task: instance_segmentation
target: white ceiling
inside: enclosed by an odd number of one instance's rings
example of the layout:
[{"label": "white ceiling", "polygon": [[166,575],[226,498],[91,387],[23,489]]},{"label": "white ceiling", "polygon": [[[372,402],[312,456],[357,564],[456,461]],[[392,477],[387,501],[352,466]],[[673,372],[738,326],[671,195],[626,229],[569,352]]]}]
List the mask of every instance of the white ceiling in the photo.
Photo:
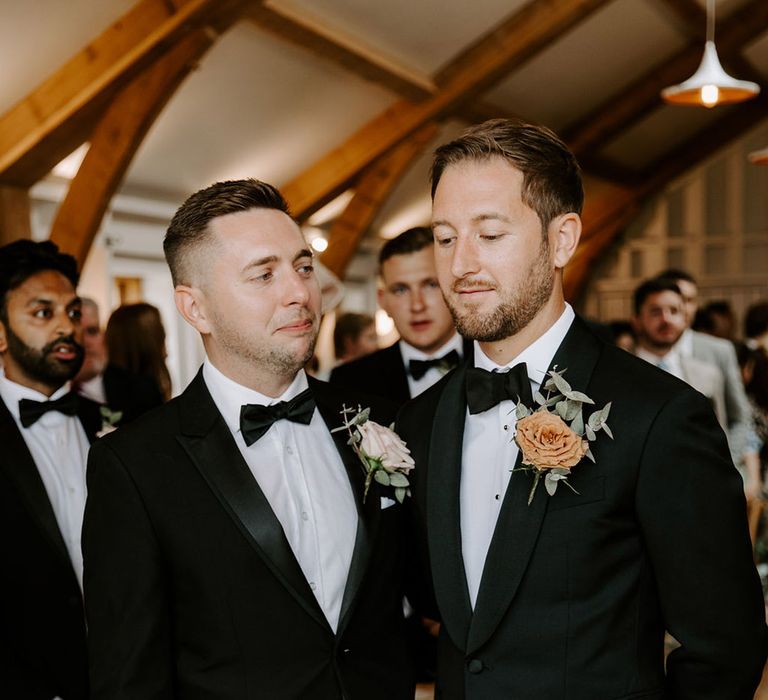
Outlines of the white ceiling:
[{"label": "white ceiling", "polygon": [[[244,19],[222,36],[166,106],[146,138],[128,172],[123,191],[151,192],[175,200],[218,179],[252,176],[283,186],[401,98],[392,90],[366,80],[310,50],[288,43]],[[515,70],[481,98],[503,112],[542,122],[558,130],[573,125],[628,84],[679,51],[690,39],[670,0],[613,0]],[[427,84],[436,71],[526,4],[524,0],[416,0],[273,0],[265,3],[378,62]],[[0,111],[6,111],[132,6],[131,0],[0,0]],[[725,112],[662,106],[602,147],[600,154],[627,168],[644,168]],[[429,148],[403,178],[374,222],[372,232],[392,235],[402,228],[427,221],[429,204],[427,186]],[[761,75],[764,89],[768,89],[768,26],[744,49],[744,56]],[[717,18],[722,19],[748,0],[719,0]],[[455,119],[445,125],[436,143],[455,136],[463,124]]]}]

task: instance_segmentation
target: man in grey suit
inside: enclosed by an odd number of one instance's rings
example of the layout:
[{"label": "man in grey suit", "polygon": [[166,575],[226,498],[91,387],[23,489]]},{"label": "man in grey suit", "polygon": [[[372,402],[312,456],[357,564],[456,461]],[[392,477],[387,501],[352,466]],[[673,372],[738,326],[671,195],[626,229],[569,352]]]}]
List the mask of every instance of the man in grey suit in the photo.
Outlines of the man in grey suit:
[{"label": "man in grey suit", "polygon": [[728,425],[727,430],[728,441],[734,463],[738,465],[749,461],[751,453],[748,446],[748,433],[752,429],[749,404],[742,383],[734,346],[728,341],[696,331],[691,328],[698,305],[698,289],[695,279],[687,272],[677,269],[670,269],[658,274],[659,278],[669,279],[675,282],[680,290],[684,301],[686,329],[676,346],[676,351],[683,357],[691,357],[715,365],[723,376],[725,405]]}]

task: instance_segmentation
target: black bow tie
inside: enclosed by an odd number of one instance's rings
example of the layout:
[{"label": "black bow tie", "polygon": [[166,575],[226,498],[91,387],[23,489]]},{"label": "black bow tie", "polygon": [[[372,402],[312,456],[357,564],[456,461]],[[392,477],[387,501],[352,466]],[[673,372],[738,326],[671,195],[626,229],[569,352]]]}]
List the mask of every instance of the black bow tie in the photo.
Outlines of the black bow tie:
[{"label": "black bow tie", "polygon": [[49,411],[56,411],[71,416],[76,415],[78,404],[78,397],[74,392],[70,392],[55,400],[42,402],[29,399],[20,399],[19,404],[20,420],[23,427],[27,428],[34,424],[41,416]]},{"label": "black bow tie", "polygon": [[431,368],[435,367],[446,372],[451,370],[459,363],[460,359],[459,353],[454,349],[447,353],[441,357],[424,360],[412,359],[409,362],[409,374],[416,380],[421,379],[427,372]]},{"label": "black bow tie", "polygon": [[277,420],[285,419],[302,424],[310,424],[315,407],[315,402],[309,388],[287,402],[281,402],[267,406],[255,404],[242,405],[240,413],[240,426],[246,445],[249,446],[261,438]]},{"label": "black bow tie", "polygon": [[466,390],[468,407],[471,414],[477,414],[492,408],[504,400],[520,401],[527,406],[532,406],[533,402],[530,384],[525,363],[519,363],[506,372],[490,372],[483,369],[473,367],[467,370],[466,381]]}]

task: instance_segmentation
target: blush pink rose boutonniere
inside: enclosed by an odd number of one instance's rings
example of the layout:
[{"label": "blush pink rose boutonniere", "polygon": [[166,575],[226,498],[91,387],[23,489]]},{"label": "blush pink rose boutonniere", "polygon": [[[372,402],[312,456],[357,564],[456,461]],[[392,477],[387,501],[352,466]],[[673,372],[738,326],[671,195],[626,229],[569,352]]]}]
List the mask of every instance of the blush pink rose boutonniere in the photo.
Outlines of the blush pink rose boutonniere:
[{"label": "blush pink rose boutonniere", "polygon": [[572,469],[585,457],[595,462],[589,443],[595,440],[599,431],[604,431],[609,437],[614,438],[606,422],[611,408],[610,402],[601,409],[593,411],[585,422],[583,405],[594,405],[594,401],[584,394],[573,390],[563,376],[565,370],[558,372],[553,369],[543,387],[543,392],[534,393],[534,400],[538,406],[534,411],[519,402],[515,409],[517,421],[514,439],[522,455],[522,466],[512,471],[534,471],[534,478],[527,504],[532,502],[539,481],[543,478],[547,492],[550,496],[554,495],[560,482],[577,492],[567,480]]},{"label": "blush pink rose boutonniere", "polygon": [[410,495],[408,473],[416,466],[404,441],[391,429],[369,420],[370,408],[359,408],[355,409],[344,406],[341,412],[345,424],[331,432],[346,430],[350,436],[348,442],[360,460],[366,475],[363,501],[366,499],[371,485],[374,480],[383,486],[393,487],[396,500],[401,504],[407,495]]}]

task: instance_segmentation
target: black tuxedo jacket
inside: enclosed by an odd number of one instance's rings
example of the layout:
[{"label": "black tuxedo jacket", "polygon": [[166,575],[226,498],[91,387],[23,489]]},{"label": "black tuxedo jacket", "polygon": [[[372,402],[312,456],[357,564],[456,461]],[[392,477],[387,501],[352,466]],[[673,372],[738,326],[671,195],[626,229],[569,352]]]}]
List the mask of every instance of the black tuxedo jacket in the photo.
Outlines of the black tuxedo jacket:
[{"label": "black tuxedo jacket", "polygon": [[123,414],[118,425],[123,425],[163,403],[163,397],[158,387],[148,378],[128,371],[114,365],[108,364],[104,370],[102,378],[107,406],[113,411],[121,411]]},{"label": "black tuxedo jacket", "polygon": [[[761,590],[751,556],[741,479],[730,461],[726,440],[706,399],[675,378],[598,339],[577,318],[553,360],[574,389],[586,393],[599,407],[613,401],[608,422],[615,440],[601,432],[591,448],[597,463],[585,459],[575,467],[569,480],[577,494],[562,485],[551,498],[540,483],[530,506],[526,505],[533,474],[521,471],[511,476],[487,556],[475,609],[471,608],[463,566],[459,513],[462,442],[466,412],[464,365],[403,408],[397,427],[417,462],[412,479],[417,526],[442,619],[438,664],[438,698],[484,700],[752,700],[766,657],[766,631]],[[682,644],[663,665],[663,640],[665,628]]]},{"label": "black tuxedo jacket", "polygon": [[[0,533],[3,564],[0,574],[0,696],[19,700],[50,700],[57,695],[68,700],[84,700],[88,697],[86,640],[82,597],[80,588],[43,482],[19,429],[5,404],[0,399]],[[79,416],[89,440],[93,440],[101,424],[98,404],[81,398],[79,404]]]},{"label": "black tuxedo jacket", "polygon": [[[411,398],[408,380],[408,373],[403,361],[398,341],[393,345],[339,366],[333,369],[329,378],[331,384],[359,390],[363,388],[368,393],[389,399],[401,405]],[[473,351],[472,341],[464,340],[463,358],[471,358]]]},{"label": "black tuxedo jacket", "polygon": [[[408,650],[403,642],[404,509],[397,505],[381,510],[381,494],[374,485],[363,505],[363,472],[342,431],[333,434],[358,500],[359,516],[356,542],[336,635],[329,627],[280,526],[199,374],[181,396],[99,441],[91,451],[88,468],[89,494],[84,525],[85,591],[93,700],[146,700],[153,698],[184,700],[341,700],[395,700],[413,697],[413,685]],[[342,402],[325,383],[309,379],[318,409],[329,427],[340,427]],[[372,417],[386,423],[393,413],[373,405]],[[346,404],[372,406],[364,397],[346,394]]]}]

